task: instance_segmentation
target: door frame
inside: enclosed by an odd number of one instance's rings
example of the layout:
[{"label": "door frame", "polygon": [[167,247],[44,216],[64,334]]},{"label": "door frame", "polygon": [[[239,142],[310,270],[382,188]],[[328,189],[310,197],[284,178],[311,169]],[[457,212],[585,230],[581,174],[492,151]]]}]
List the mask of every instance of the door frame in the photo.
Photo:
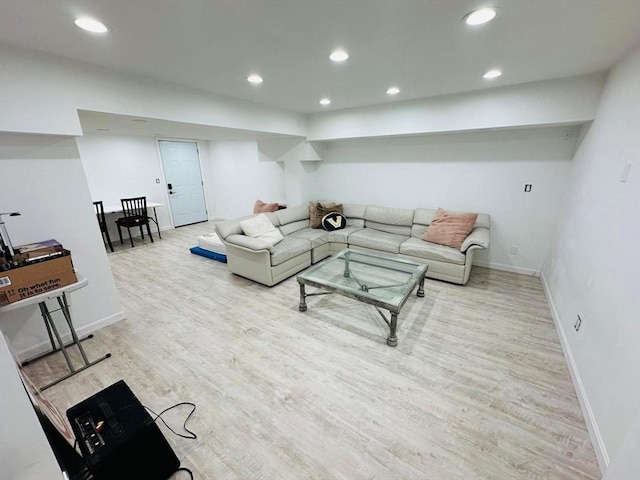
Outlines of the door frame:
[{"label": "door frame", "polygon": [[166,186],[168,182],[167,181],[160,148],[160,141],[178,142],[187,143],[196,143],[198,162],[202,183],[204,200],[205,202],[205,209],[207,216],[207,221],[209,221],[209,214],[207,189],[207,185],[205,179],[202,162],[201,155],[200,141],[196,139],[190,139],[166,137],[154,136],[157,155],[157,159],[161,173],[165,202],[172,228],[175,229],[175,224],[169,196]]}]

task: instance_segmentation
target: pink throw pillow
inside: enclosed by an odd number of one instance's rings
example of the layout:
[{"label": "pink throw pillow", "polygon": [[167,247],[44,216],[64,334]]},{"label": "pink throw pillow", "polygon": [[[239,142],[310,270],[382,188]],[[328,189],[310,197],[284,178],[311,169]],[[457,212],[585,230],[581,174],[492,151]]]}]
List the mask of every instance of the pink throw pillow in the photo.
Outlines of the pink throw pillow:
[{"label": "pink throw pillow", "polygon": [[253,212],[254,214],[261,213],[274,212],[278,210],[279,208],[278,203],[266,203],[260,200],[257,200],[254,205]]},{"label": "pink throw pillow", "polygon": [[443,245],[459,249],[466,238],[473,229],[478,215],[477,213],[447,213],[443,208],[438,208],[422,239],[429,242]]}]

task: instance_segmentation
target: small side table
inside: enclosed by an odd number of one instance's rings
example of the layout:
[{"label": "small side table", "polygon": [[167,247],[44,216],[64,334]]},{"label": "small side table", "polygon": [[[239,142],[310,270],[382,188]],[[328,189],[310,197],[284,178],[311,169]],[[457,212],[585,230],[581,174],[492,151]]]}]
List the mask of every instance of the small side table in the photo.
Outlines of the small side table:
[{"label": "small side table", "polygon": [[[106,354],[94,361],[89,360],[80,342],[93,337],[93,333],[82,339],[79,339],[72,321],[70,309],[66,294],[84,287],[88,284],[88,279],[77,273],[78,281],[72,284],[0,307],[0,314],[6,312],[22,308],[31,305],[38,304],[52,346],[52,350],[22,362],[23,366],[58,352],[62,351],[70,372],[39,389],[44,390],[110,357],[111,353]],[[51,315],[60,310],[64,316],[73,340],[65,345],[62,341],[60,335]],[[70,359],[67,348],[76,345],[85,364],[79,368],[75,368]],[[52,311],[47,307],[46,300],[57,300],[60,308]]]}]

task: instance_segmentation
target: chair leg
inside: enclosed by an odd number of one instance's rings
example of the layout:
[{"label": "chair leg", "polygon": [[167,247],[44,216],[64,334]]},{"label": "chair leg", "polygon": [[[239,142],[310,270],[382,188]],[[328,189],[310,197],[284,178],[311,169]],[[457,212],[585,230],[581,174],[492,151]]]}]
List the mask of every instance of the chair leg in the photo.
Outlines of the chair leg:
[{"label": "chair leg", "polygon": [[139,225],[140,233],[141,233],[141,237],[144,241],[144,234],[142,225]]},{"label": "chair leg", "polygon": [[120,224],[117,224],[118,228],[118,230],[120,242],[122,245],[124,244],[121,230]]},{"label": "chair leg", "polygon": [[105,232],[102,232],[103,242],[106,248],[108,246],[111,250],[113,253],[113,248],[107,235]]},{"label": "chair leg", "polygon": [[112,253],[114,250],[110,237],[106,223],[102,224],[101,225],[101,230],[102,234],[106,241]]},{"label": "chair leg", "polygon": [[147,221],[146,225],[147,231],[150,239],[152,243],[154,242],[151,231],[149,223]]},{"label": "chair leg", "polygon": [[127,227],[127,228],[129,235],[132,248],[133,246],[134,248],[134,244],[132,235],[129,227]]},{"label": "chair leg", "polygon": [[159,227],[159,225],[155,220],[150,217],[150,220],[154,222],[154,224],[156,224],[158,235],[161,240],[161,235]]},{"label": "chair leg", "polygon": [[109,247],[112,253],[113,251],[114,253],[114,249],[112,243],[110,239],[110,235],[109,235],[108,231],[103,232],[105,233],[106,239]]}]

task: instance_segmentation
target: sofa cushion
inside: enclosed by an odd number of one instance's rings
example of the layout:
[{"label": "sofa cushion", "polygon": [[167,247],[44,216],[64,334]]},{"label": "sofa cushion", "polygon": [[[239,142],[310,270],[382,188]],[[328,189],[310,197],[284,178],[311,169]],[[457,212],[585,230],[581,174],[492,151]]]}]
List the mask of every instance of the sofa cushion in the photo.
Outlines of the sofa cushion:
[{"label": "sofa cushion", "polygon": [[294,238],[303,239],[311,242],[312,249],[325,244],[328,242],[328,232],[321,229],[314,229],[306,227],[308,228],[301,229],[294,232],[289,235]]},{"label": "sofa cushion", "polygon": [[411,231],[411,227],[413,223],[414,210],[374,206],[371,206],[366,208],[365,217],[365,227],[389,233],[409,236]]},{"label": "sofa cushion", "polygon": [[309,219],[304,219],[306,220],[301,220],[289,223],[285,225],[281,225],[279,228],[282,234],[285,236],[289,235],[295,232],[309,227]]},{"label": "sofa cushion", "polygon": [[312,247],[310,241],[304,239],[296,238],[291,235],[289,235],[280,242],[273,246],[271,256],[271,266],[276,266],[281,264],[292,258],[310,251]]},{"label": "sofa cushion", "polygon": [[283,235],[271,222],[264,214],[259,214],[254,217],[240,222],[240,226],[244,234],[250,237],[260,239],[272,245],[274,245],[283,240]]},{"label": "sofa cushion", "polygon": [[476,221],[478,213],[451,213],[447,212],[443,209],[439,208],[422,239],[426,241],[459,249],[466,238],[472,230]]},{"label": "sofa cushion", "polygon": [[307,206],[303,205],[281,210],[279,210],[276,214],[279,220],[280,226],[280,230],[284,236],[288,235],[296,231],[309,227],[309,211]]},{"label": "sofa cushion", "polygon": [[290,223],[302,220],[309,220],[309,210],[307,206],[303,205],[291,207],[277,211],[276,216],[278,217],[280,226],[284,226]]},{"label": "sofa cushion", "polygon": [[399,253],[428,260],[432,260],[463,265],[465,262],[465,255],[458,250],[454,248],[432,243],[412,237],[401,244]]},{"label": "sofa cushion", "polygon": [[400,245],[410,237],[386,232],[368,228],[363,228],[351,233],[348,238],[349,245],[357,246],[393,253],[399,253]]},{"label": "sofa cushion", "polygon": [[340,243],[347,244],[349,236],[354,232],[361,230],[361,227],[353,227],[347,226],[346,228],[339,230],[335,230],[331,232],[324,232],[327,242],[336,243]]},{"label": "sofa cushion", "polygon": [[431,222],[436,212],[436,209],[424,208],[416,208],[414,211],[414,215],[413,224],[411,228],[411,237],[422,238],[426,232],[427,227]]}]

